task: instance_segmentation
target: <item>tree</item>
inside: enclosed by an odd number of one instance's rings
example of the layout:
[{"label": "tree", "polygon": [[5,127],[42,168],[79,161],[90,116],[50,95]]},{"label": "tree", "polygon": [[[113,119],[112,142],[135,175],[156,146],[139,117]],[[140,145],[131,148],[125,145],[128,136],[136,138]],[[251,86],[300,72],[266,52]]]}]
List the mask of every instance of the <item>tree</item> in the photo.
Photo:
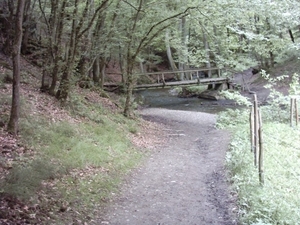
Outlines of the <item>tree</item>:
[{"label": "tree", "polygon": [[19,117],[20,109],[20,95],[19,90],[20,92],[20,55],[22,39],[22,34],[23,14],[24,10],[25,0],[18,0],[15,21],[15,30],[13,48],[12,54],[13,68],[13,86],[12,103],[9,123],[8,124],[8,131],[14,134],[15,135],[17,135],[19,127],[18,126]]},{"label": "tree", "polygon": [[[128,24],[126,28],[126,40],[124,44],[125,50],[126,51],[125,58],[125,65],[126,81],[125,80],[126,99],[124,109],[124,114],[127,118],[131,116],[132,106],[132,95],[135,79],[133,73],[135,65],[137,61],[139,55],[155,38],[161,34],[164,34],[164,31],[173,24],[177,24],[177,19],[188,14],[188,11],[193,7],[186,7],[177,11],[168,11],[164,14],[160,13],[167,7],[165,2],[156,1],[149,2],[141,0],[138,0],[136,4],[132,4],[126,1],[123,1],[130,7],[128,14],[130,18]],[[151,11],[151,13],[147,12]]]}]

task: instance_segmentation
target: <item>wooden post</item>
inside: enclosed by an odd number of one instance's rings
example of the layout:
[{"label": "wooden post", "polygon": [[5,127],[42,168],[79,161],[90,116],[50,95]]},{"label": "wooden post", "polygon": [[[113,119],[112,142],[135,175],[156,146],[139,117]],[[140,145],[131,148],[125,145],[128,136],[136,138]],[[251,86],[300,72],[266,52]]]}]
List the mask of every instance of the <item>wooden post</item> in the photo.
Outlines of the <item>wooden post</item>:
[{"label": "wooden post", "polygon": [[258,111],[258,107],[257,96],[258,95],[254,94],[254,165],[257,166],[258,161],[259,145],[259,126]]},{"label": "wooden post", "polygon": [[221,71],[218,67],[218,77],[221,77]]},{"label": "wooden post", "polygon": [[251,152],[254,152],[255,140],[254,124],[254,106],[251,107],[250,118],[250,134],[251,148]]},{"label": "wooden post", "polygon": [[293,126],[294,108],[295,108],[294,105],[295,102],[293,97],[291,97],[290,102],[290,126],[292,127]]},{"label": "wooden post", "polygon": [[164,87],[166,85],[164,75],[164,73],[162,73],[162,80]]},{"label": "wooden post", "polygon": [[295,112],[296,126],[298,126],[299,121],[298,106],[297,102],[297,98],[294,99],[295,103],[294,104],[295,108]]},{"label": "wooden post", "polygon": [[258,159],[259,167],[258,165],[259,178],[260,184],[263,185],[264,183],[264,175],[263,158],[263,145],[262,128],[262,122],[260,110],[258,110],[259,127],[259,161]]}]

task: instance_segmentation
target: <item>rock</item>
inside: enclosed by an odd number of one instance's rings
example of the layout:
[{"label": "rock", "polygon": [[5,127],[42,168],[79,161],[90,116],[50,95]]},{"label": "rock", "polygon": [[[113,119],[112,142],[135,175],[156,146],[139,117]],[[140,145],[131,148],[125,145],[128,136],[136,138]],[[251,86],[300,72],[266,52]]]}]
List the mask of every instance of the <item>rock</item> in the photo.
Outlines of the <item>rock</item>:
[{"label": "rock", "polygon": [[219,91],[215,90],[205,90],[204,92],[200,93],[198,97],[201,98],[214,100],[218,100],[222,98],[222,96],[221,96]]},{"label": "rock", "polygon": [[253,68],[252,71],[253,76],[254,75],[260,72],[260,69],[256,68]]},{"label": "rock", "polygon": [[187,98],[196,97],[198,96],[197,93],[193,92],[189,90],[185,87],[183,87],[182,90],[178,95],[178,97],[183,98]]}]

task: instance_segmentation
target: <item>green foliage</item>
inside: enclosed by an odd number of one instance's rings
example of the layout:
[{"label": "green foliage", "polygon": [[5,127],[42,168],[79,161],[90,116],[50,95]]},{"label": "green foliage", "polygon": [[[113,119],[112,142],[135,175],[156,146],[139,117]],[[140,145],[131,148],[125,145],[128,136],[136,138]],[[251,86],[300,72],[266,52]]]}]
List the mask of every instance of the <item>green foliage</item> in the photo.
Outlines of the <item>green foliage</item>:
[{"label": "green foliage", "polygon": [[152,79],[148,76],[144,75],[146,76],[138,76],[137,79],[137,84],[149,84],[153,83],[153,79]]},{"label": "green foliage", "polygon": [[29,199],[40,187],[42,180],[52,179],[56,176],[59,166],[54,163],[47,160],[41,159],[35,159],[35,160],[28,162],[23,165],[19,165],[13,168],[10,172],[4,183],[1,184],[4,192],[13,196],[25,199]]},{"label": "green foliage", "polygon": [[234,188],[238,193],[239,215],[242,224],[297,224],[300,218],[298,203],[300,201],[300,197],[297,190],[300,182],[299,177],[300,173],[299,166],[300,161],[299,156],[299,147],[300,142],[292,137],[300,135],[299,130],[291,129],[287,124],[279,124],[269,123],[264,125],[263,130],[265,158],[264,159],[265,183],[263,187],[259,184],[257,168],[253,164],[254,160],[253,153],[250,152],[249,133],[249,125],[241,125],[234,127],[236,132],[230,146],[230,150],[226,157],[227,165],[231,172],[231,178],[233,182]]},{"label": "green foliage", "polygon": [[227,91],[222,91],[221,94],[224,98],[228,99],[233,100],[239,105],[242,106],[246,106],[248,107],[252,105],[252,104],[249,99],[249,98],[246,97],[241,95],[239,92],[234,92],[226,90]]},{"label": "green foliage", "polygon": [[[280,83],[285,81],[289,76],[285,75],[274,78],[270,77],[271,76],[264,71],[262,71],[262,77],[268,81],[268,84],[264,86],[271,91],[268,100],[268,104],[265,106],[263,106],[264,119],[268,121],[288,122],[289,118],[289,114],[290,107],[289,109],[290,101],[290,96],[287,96],[277,90],[275,87],[279,85]],[[292,75],[292,80],[290,83],[290,94],[295,95],[293,94],[298,94],[300,89],[299,82],[298,83],[299,78],[297,74]]]},{"label": "green foliage", "polygon": [[74,94],[69,98],[70,100],[65,104],[65,108],[71,112],[74,116],[79,116],[88,119],[97,123],[104,123],[102,116],[102,115],[107,113],[103,106],[101,104],[93,103],[86,101],[83,96],[77,95],[78,94]]},{"label": "green foliage", "polygon": [[245,109],[226,109],[228,110],[219,113],[217,121],[216,126],[221,129],[228,128],[234,128],[239,125],[248,123],[249,119],[249,110]]},{"label": "green foliage", "polygon": [[199,94],[207,89],[207,86],[203,85],[199,86],[199,85],[195,86],[189,86],[185,88],[191,93]]},{"label": "green foliage", "polygon": [[[250,138],[249,109],[241,110],[230,110],[221,113],[218,119],[217,127],[230,129],[233,134],[233,138],[230,146],[230,150],[226,156],[226,162],[231,174],[231,179],[234,189],[238,194],[239,215],[241,224],[281,224],[289,225],[298,224],[300,220],[300,216],[298,204],[300,200],[300,196],[298,192],[298,187],[300,184],[300,171],[299,167],[300,159],[300,142],[297,138],[300,134],[300,129],[290,128],[288,119],[289,115],[289,96],[285,96],[278,92],[274,88],[279,82],[283,82],[284,76],[275,79],[263,73],[263,76],[270,82],[267,86],[271,91],[271,97],[268,105],[260,107],[263,123],[262,132],[263,138],[264,160],[264,172],[265,182],[262,187],[259,182],[257,169],[254,165],[254,156],[252,151],[251,153]],[[290,94],[297,94],[299,89],[298,75],[294,75],[292,79]]]},{"label": "green foliage", "polygon": [[[1,185],[0,191],[20,198],[34,201],[38,201],[38,205],[49,204],[44,206],[47,210],[60,211],[57,200],[46,199],[45,202],[37,199],[36,193],[41,190],[46,198],[56,196],[58,200],[72,205],[72,209],[80,212],[84,221],[91,217],[96,208],[108,199],[112,192],[116,192],[117,187],[124,174],[137,165],[142,156],[142,152],[133,147],[127,136],[131,133],[138,133],[137,121],[127,119],[123,116],[118,114],[102,113],[106,111],[100,107],[99,111],[94,112],[97,108],[93,107],[82,99],[77,101],[73,100],[68,106],[76,116],[81,116],[81,123],[73,121],[60,121],[54,122],[40,116],[31,116],[29,107],[27,110],[27,116],[21,118],[20,131],[20,136],[23,142],[27,146],[35,149],[37,154],[33,157],[26,154],[16,162],[20,166],[14,166],[6,180]],[[72,221],[71,212],[64,214],[61,224]],[[97,120],[90,115],[98,113]]]},{"label": "green foliage", "polygon": [[289,94],[290,96],[294,96],[295,94],[295,96],[300,95],[300,88],[299,79],[299,75],[295,73],[296,74],[293,74],[292,78],[292,82],[290,84],[290,89]]}]

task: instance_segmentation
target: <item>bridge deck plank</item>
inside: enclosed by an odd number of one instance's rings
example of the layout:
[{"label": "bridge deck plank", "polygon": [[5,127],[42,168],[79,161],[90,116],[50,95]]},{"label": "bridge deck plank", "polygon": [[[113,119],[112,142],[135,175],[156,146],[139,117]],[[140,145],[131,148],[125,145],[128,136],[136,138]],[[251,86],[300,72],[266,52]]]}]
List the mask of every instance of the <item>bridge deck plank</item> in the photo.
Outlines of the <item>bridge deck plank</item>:
[{"label": "bridge deck plank", "polygon": [[198,84],[218,84],[226,82],[228,82],[228,78],[202,78],[204,79],[194,80],[175,81],[170,82],[160,83],[147,84],[137,85],[136,84],[135,89],[150,88],[162,87],[173,86],[180,86]]}]

